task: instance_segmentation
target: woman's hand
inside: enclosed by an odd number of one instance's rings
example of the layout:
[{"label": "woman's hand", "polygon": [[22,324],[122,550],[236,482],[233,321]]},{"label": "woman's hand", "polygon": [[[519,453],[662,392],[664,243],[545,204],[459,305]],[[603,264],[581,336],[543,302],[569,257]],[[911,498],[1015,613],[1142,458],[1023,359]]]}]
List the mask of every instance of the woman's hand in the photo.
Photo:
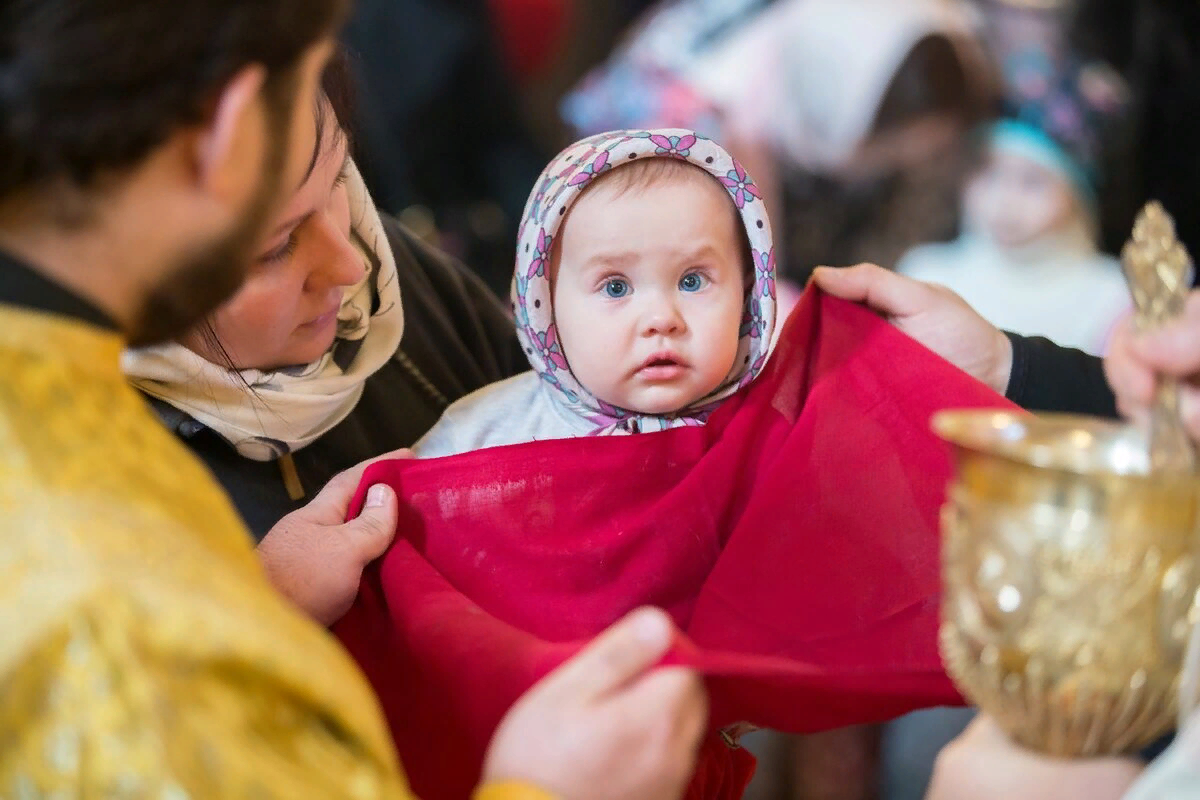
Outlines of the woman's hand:
[{"label": "woman's hand", "polygon": [[360,464],[335,476],[306,506],[285,516],[271,529],[258,546],[257,551],[268,578],[275,588],[313,619],[325,626],[332,625],[347,612],[355,600],[364,567],[384,553],[394,537],[397,514],[397,499],[391,488],[381,484],[370,487],[362,513],[355,520],[344,522],[351,500],[367,466],[379,460],[412,457],[407,449],[388,453]]},{"label": "woman's hand", "polygon": [[1200,316],[1200,291],[1194,290],[1188,296],[1182,318],[1161,329],[1145,333],[1136,332],[1131,316],[1122,319],[1115,328],[1104,363],[1105,374],[1116,396],[1118,409],[1122,415],[1142,424],[1146,422],[1158,381],[1156,375],[1163,375],[1180,380],[1180,412],[1185,426],[1192,439],[1200,442]]},{"label": "woman's hand", "polygon": [[622,619],[581,652],[531,689],[509,712],[494,735],[482,774],[486,783],[520,782],[534,785],[556,796],[576,800],[656,800],[680,797],[690,779],[707,719],[707,702],[700,678],[691,670],[675,667],[651,669],[669,649],[675,631],[667,614],[654,609],[641,609]]},{"label": "woman's hand", "polygon": [[818,267],[811,278],[823,291],[840,298],[864,304],[924,346],[1001,394],[1007,391],[1012,365],[1012,348],[1007,336],[981,316],[959,296],[947,288],[922,282],[867,263],[845,268]]},{"label": "woman's hand", "polygon": [[1041,800],[1115,800],[1121,797],[1141,772],[1141,764],[1127,758],[1106,758],[1071,760],[1050,758],[1025,749],[1011,742],[990,718],[981,714],[965,732],[943,749],[936,760],[931,787],[925,800]]}]

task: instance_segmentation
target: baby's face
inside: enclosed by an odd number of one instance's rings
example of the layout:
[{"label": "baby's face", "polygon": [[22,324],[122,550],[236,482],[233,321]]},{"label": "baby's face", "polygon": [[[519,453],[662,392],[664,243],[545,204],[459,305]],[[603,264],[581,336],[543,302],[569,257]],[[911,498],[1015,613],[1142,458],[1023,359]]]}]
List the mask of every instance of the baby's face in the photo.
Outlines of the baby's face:
[{"label": "baby's face", "polygon": [[1022,155],[999,148],[993,148],[984,169],[968,183],[965,198],[965,209],[968,219],[1001,247],[1018,247],[1032,243],[1040,237],[1060,229],[1067,224],[1077,209],[1073,187],[1064,176]]},{"label": "baby's face", "polygon": [[552,276],[555,320],[561,344],[573,374],[593,395],[614,406],[646,414],[663,414],[681,410],[717,389],[729,374],[737,354],[745,291],[740,223],[727,192],[701,172],[695,177],[675,177],[623,190],[619,184],[602,181],[577,200],[562,228]]}]

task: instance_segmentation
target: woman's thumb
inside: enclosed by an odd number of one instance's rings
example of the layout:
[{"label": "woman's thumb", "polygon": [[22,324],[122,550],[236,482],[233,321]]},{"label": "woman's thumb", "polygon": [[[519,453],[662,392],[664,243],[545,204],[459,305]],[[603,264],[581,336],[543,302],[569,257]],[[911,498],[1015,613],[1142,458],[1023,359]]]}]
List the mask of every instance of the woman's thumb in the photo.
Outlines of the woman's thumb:
[{"label": "woman's thumb", "polygon": [[392,541],[396,533],[397,511],[397,499],[394,491],[386,484],[377,484],[370,487],[361,515],[342,525],[346,539],[362,557],[364,565],[384,553]]}]

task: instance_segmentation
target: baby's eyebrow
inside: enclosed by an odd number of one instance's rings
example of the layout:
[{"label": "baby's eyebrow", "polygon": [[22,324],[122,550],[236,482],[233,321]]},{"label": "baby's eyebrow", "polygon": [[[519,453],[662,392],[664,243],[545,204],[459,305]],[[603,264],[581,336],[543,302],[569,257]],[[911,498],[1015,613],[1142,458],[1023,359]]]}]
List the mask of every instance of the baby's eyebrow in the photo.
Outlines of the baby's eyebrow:
[{"label": "baby's eyebrow", "polygon": [[703,257],[707,256],[714,257],[718,255],[718,250],[711,244],[706,242],[684,254],[686,260],[698,260]]},{"label": "baby's eyebrow", "polygon": [[614,253],[601,253],[590,256],[584,263],[584,268],[589,268],[604,267],[616,269],[623,269],[632,266],[638,259],[638,254],[634,252],[616,252]]}]

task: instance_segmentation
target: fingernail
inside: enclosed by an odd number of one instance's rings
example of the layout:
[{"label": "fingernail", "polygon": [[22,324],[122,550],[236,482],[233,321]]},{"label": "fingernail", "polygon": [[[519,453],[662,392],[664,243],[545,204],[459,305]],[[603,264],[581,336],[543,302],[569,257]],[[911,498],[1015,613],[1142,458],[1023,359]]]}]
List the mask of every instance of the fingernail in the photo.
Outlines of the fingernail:
[{"label": "fingernail", "polygon": [[384,506],[386,503],[390,489],[386,485],[378,484],[370,488],[367,496],[366,503],[366,508],[376,508]]},{"label": "fingernail", "polygon": [[638,613],[634,621],[634,632],[638,639],[648,644],[661,644],[670,634],[670,626],[663,612],[652,610],[644,610]]}]

